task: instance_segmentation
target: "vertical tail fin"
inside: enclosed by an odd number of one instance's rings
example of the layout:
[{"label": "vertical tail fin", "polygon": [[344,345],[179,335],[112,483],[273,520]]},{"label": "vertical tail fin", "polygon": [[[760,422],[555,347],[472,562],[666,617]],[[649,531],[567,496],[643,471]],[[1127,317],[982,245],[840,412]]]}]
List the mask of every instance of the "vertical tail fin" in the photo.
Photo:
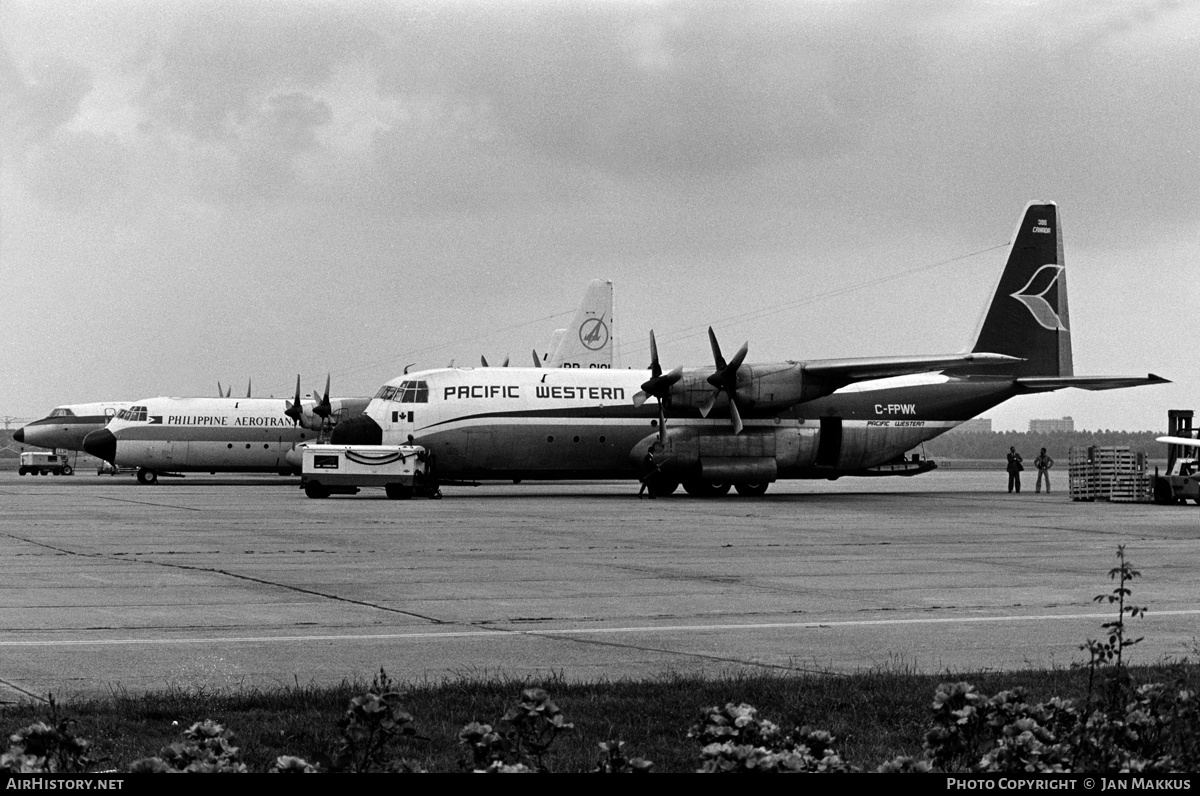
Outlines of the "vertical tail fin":
[{"label": "vertical tail fin", "polygon": [[588,284],[582,303],[571,324],[566,330],[545,363],[549,367],[611,368],[613,363],[613,343],[612,334],[613,312],[613,281],[594,279]]},{"label": "vertical tail fin", "polygon": [[1014,356],[1026,360],[1003,368],[987,368],[976,371],[955,371],[1010,375],[1016,378],[1038,376],[1061,377],[1073,376],[1073,369],[1063,241],[1058,207],[1055,203],[1034,201],[1026,206],[1015,232],[1008,260],[993,297],[985,312],[973,350]]}]

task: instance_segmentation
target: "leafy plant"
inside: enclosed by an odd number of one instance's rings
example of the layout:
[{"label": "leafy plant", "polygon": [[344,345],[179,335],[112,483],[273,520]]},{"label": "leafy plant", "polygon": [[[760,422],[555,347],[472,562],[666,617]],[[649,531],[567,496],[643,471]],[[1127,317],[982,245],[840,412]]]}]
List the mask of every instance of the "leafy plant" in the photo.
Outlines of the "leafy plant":
[{"label": "leafy plant", "polygon": [[1090,708],[1097,673],[1103,667],[1109,665],[1114,667],[1108,688],[1109,706],[1114,708],[1120,700],[1122,692],[1131,686],[1124,660],[1124,650],[1142,641],[1143,637],[1132,639],[1126,637],[1125,615],[1133,618],[1143,616],[1146,608],[1125,603],[1132,594],[1129,584],[1141,574],[1125,556],[1125,545],[1119,545],[1117,549],[1118,565],[1108,572],[1110,579],[1118,581],[1117,585],[1110,593],[1098,595],[1092,601],[1099,603],[1117,604],[1118,609],[1116,619],[1101,625],[1107,633],[1107,641],[1088,639],[1079,649],[1089,652],[1088,704]]},{"label": "leafy plant", "polygon": [[233,733],[213,720],[193,723],[184,733],[184,742],[172,744],[162,749],[158,756],[134,761],[130,770],[135,773],[247,773],[247,766],[240,761],[240,749],[232,745]]},{"label": "leafy plant", "polygon": [[340,724],[342,731],[342,741],[333,759],[332,766],[334,770],[356,773],[375,771],[415,772],[420,770],[419,764],[404,758],[388,760],[388,751],[393,742],[403,739],[418,738],[411,714],[403,709],[398,688],[382,668],[365,693],[352,699]]},{"label": "leafy plant", "polygon": [[700,773],[821,772],[845,772],[854,770],[840,758],[833,746],[835,738],[828,732],[805,726],[786,732],[773,722],[758,717],[756,709],[746,703],[736,704],[729,702],[723,708],[707,707],[687,735],[702,742]]},{"label": "leafy plant", "polygon": [[48,698],[49,722],[36,722],[21,729],[11,735],[9,748],[0,758],[0,773],[86,773],[93,762],[89,756],[90,742],[75,735],[73,731],[74,721],[60,715],[55,699],[51,694]]},{"label": "leafy plant", "polygon": [[459,734],[460,743],[471,749],[473,770],[495,773],[547,772],[544,756],[559,735],[573,729],[573,724],[566,721],[562,712],[543,688],[523,689],[519,702],[509,708],[500,720],[500,730],[494,729],[492,725],[472,722],[463,727]]}]

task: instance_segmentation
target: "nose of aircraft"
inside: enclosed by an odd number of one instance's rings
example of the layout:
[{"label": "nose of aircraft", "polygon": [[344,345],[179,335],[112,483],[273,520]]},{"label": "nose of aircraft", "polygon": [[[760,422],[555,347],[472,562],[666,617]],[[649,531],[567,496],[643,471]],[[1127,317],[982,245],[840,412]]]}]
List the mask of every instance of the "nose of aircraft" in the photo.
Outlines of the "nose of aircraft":
[{"label": "nose of aircraft", "polygon": [[25,437],[24,428],[22,428],[13,433],[13,440],[18,443],[24,443]]},{"label": "nose of aircraft", "polygon": [[382,445],[382,429],[373,419],[366,415],[360,415],[342,421],[335,426],[330,437],[330,442],[334,444],[355,445]]},{"label": "nose of aircraft", "polygon": [[88,434],[83,441],[84,450],[88,453],[110,463],[114,463],[117,444],[116,437],[107,429],[99,429]]}]

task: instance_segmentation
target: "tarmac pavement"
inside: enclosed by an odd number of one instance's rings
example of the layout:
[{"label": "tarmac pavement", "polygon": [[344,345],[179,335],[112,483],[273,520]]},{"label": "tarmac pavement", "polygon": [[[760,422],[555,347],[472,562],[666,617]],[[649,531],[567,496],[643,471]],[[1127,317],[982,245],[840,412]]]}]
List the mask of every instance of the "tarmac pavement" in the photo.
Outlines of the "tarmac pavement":
[{"label": "tarmac pavement", "polygon": [[763,498],[636,498],[637,483],[531,483],[445,489],[444,500],[388,501],[381,490],[323,500],[307,500],[293,478],[193,476],[142,487],[130,476],[21,477],[0,472],[0,702],[57,695],[178,688],[205,690],[367,680],[381,667],[400,680],[557,674],[574,681],[752,670],[847,671],[893,669],[956,673],[1064,666],[1087,659],[1078,647],[1116,613],[1092,599],[1114,588],[1108,577],[1120,543],[1143,576],[1132,584],[1134,604],[1149,606],[1146,617],[1132,620],[1135,663],[1192,656],[1200,649],[1200,590],[1195,586],[1200,507],[1071,502],[1064,492],[1006,494],[1004,472],[937,471],[920,477],[779,483]]}]

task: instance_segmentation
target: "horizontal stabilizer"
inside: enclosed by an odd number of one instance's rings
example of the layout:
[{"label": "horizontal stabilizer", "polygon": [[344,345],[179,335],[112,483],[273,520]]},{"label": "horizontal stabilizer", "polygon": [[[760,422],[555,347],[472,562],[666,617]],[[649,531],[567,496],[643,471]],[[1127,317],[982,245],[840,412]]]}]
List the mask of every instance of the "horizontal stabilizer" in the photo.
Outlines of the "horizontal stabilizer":
[{"label": "horizontal stabilizer", "polygon": [[972,366],[1021,362],[1020,358],[1000,354],[982,353],[967,353],[941,356],[862,358],[811,361],[804,364],[803,370],[806,375],[821,381],[842,384]]},{"label": "horizontal stabilizer", "polygon": [[1059,377],[1025,377],[1016,379],[1016,385],[1024,392],[1045,392],[1068,388],[1075,388],[1094,391],[1125,388],[1139,386],[1168,383],[1171,381],[1154,374],[1149,374],[1145,377],[1101,377],[1081,376]]}]

